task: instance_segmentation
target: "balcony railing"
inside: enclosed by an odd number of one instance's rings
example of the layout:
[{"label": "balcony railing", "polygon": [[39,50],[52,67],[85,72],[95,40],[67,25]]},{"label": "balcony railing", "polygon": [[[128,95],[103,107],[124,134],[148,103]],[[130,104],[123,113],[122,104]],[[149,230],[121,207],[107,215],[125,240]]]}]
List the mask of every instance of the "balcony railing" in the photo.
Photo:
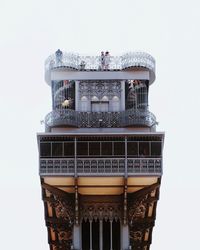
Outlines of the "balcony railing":
[{"label": "balcony railing", "polygon": [[[75,53],[69,53],[63,52],[59,57],[59,58],[54,54],[49,56],[45,62],[45,69],[46,73],[47,71],[61,67],[65,67],[70,68],[76,70],[102,70],[101,61],[101,57],[99,56],[80,56],[79,54]],[[110,70],[121,70],[133,67],[144,67],[154,72],[155,74],[155,62],[154,58],[150,55],[144,52],[130,52],[120,56],[110,56],[109,59],[109,64],[107,69]]]},{"label": "balcony railing", "polygon": [[68,109],[64,110],[55,110],[49,113],[45,118],[45,122],[46,130],[52,127],[59,126],[66,126],[83,127],[87,128],[104,127],[110,128],[115,127],[138,126],[145,126],[150,127],[156,125],[156,117],[152,113],[147,110],[134,110],[132,109],[124,111],[118,112],[81,112]]},{"label": "balcony railing", "polygon": [[[58,158],[54,159],[50,158],[44,158],[40,160],[40,175],[54,176],[57,175],[74,175],[76,171],[78,176],[91,175],[124,175],[127,170],[128,176],[129,175],[162,175],[162,158],[127,158],[127,164],[125,158],[79,158],[75,160],[74,158]],[[76,170],[74,169],[76,165]],[[126,166],[128,167],[126,171]]]}]

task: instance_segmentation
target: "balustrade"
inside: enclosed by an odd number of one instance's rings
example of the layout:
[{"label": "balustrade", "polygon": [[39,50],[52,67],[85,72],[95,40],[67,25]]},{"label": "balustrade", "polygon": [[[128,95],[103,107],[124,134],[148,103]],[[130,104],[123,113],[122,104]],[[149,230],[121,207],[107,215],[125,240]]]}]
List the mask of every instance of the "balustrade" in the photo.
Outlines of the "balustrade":
[{"label": "balustrade", "polygon": [[[63,52],[61,57],[58,59],[55,54],[49,56],[45,62],[45,71],[47,72],[50,70],[61,67],[65,67],[70,68],[76,70],[102,70],[101,61],[101,56],[80,56],[79,54],[75,53],[69,53]],[[155,72],[155,62],[154,58],[150,55],[144,52],[130,52],[120,56],[110,56],[109,59],[109,65],[107,69],[105,70],[121,70],[132,67],[143,67],[147,68],[152,71]]]},{"label": "balustrade", "polygon": [[147,110],[134,110],[132,109],[120,112],[81,112],[67,109],[65,110],[55,110],[51,112],[46,116],[45,121],[46,129],[56,126],[60,126],[65,125],[77,127],[85,127],[89,128],[96,127],[106,127],[110,128],[115,127],[119,127],[135,125],[139,125],[146,126],[150,127],[156,124],[156,118],[152,113]]},{"label": "balustrade", "polygon": [[[78,176],[90,175],[124,175],[125,171],[125,158],[78,158],[75,160],[74,158],[55,158],[57,159],[49,158],[41,158],[40,161],[40,174],[43,175],[74,175],[75,171],[75,161],[76,161],[77,171]],[[138,174],[143,175],[147,174],[158,175],[162,173],[162,162],[161,158],[127,158],[127,169],[128,175],[136,175]]]}]

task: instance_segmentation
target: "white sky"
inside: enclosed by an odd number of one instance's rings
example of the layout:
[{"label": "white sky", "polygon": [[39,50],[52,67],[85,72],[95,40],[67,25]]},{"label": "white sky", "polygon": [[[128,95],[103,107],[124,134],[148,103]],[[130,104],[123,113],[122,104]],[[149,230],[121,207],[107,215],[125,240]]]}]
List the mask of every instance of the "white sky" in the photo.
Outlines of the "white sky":
[{"label": "white sky", "polygon": [[199,126],[200,122],[199,113],[200,102],[199,91],[200,41],[200,0],[169,0],[165,1],[153,0],[127,0],[121,1],[115,0],[55,0],[0,0],[0,74],[1,78],[0,93],[1,128],[0,187],[1,194],[0,217],[0,247],[4,250],[48,250],[47,238],[38,172],[38,155],[36,137],[36,132],[43,131],[43,127],[40,122],[51,109],[51,100],[50,89],[44,81],[44,70],[43,63],[47,56],[59,48],[63,50],[98,55],[101,50],[109,50],[113,56],[132,50],[140,50],[148,52],[155,57],[157,64],[157,79],[150,89],[150,110],[156,115],[159,122],[158,131],[166,131],[164,154],[164,175],[162,181],[160,200],[158,204],[156,225],[154,229],[153,237],[152,250],[178,250],[199,249],[200,197],[199,180],[200,176],[199,151]]}]

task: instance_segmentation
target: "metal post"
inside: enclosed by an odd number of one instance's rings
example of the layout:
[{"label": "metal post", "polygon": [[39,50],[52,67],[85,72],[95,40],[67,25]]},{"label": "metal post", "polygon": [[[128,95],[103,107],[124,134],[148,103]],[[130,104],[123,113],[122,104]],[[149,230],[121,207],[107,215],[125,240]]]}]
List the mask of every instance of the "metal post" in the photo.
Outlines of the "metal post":
[{"label": "metal post", "polygon": [[100,250],[103,250],[103,221],[104,220],[100,219],[99,226],[100,226],[99,231],[99,238],[100,246]]},{"label": "metal post", "polygon": [[92,250],[92,220],[89,221],[90,225],[90,250]]},{"label": "metal post", "polygon": [[124,209],[123,220],[123,224],[126,225],[127,223],[127,178],[125,178],[124,183]]},{"label": "metal post", "polygon": [[74,171],[75,179],[74,177],[75,181],[75,224],[78,225],[79,223],[79,208],[78,193],[78,186],[77,171],[77,143],[76,138],[75,136],[74,143],[74,149],[75,153],[74,158]]},{"label": "metal post", "polygon": [[113,245],[112,244],[112,238],[113,240],[112,233],[112,222],[114,221],[110,220],[110,250],[112,250]]},{"label": "metal post", "polygon": [[77,140],[75,136],[74,143],[74,173],[76,179],[77,176]]},{"label": "metal post", "polygon": [[78,225],[79,225],[79,204],[78,195],[78,191],[77,178],[75,178],[75,224]]},{"label": "metal post", "polygon": [[127,137],[125,137],[125,177],[126,179],[128,175],[127,166]]}]

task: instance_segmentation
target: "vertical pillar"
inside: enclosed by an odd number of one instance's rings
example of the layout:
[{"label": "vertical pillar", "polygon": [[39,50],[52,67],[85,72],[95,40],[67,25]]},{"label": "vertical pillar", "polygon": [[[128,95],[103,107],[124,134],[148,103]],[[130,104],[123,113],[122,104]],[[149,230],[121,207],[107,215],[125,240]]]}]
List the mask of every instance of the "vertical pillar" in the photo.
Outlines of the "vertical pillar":
[{"label": "vertical pillar", "polygon": [[75,136],[74,141],[74,175],[76,179],[77,176],[77,140]]},{"label": "vertical pillar", "polygon": [[92,220],[91,219],[89,220],[90,226],[90,250],[92,250]]},{"label": "vertical pillar", "polygon": [[100,250],[103,250],[103,221],[104,220],[100,219],[99,224],[99,236]]},{"label": "vertical pillar", "polygon": [[73,234],[73,245],[74,249],[81,249],[81,228],[80,226],[74,225]]},{"label": "vertical pillar", "polygon": [[127,180],[128,176],[127,163],[127,137],[125,137],[125,171],[124,186],[124,213],[123,224],[126,225],[127,223]]},{"label": "vertical pillar", "polygon": [[78,199],[78,191],[77,178],[75,178],[75,224],[78,225],[79,225],[79,205],[78,202],[79,204]]},{"label": "vertical pillar", "polygon": [[77,171],[77,148],[76,144],[77,146],[76,137],[74,140],[74,153],[75,151],[74,158],[74,171],[75,187],[75,224],[78,225],[79,223],[79,208],[78,193],[78,186]]},{"label": "vertical pillar", "polygon": [[121,228],[121,249],[129,249],[129,230],[128,225],[122,225]]},{"label": "vertical pillar", "polygon": [[124,183],[124,207],[123,211],[124,209],[123,220],[123,224],[126,225],[127,225],[127,178],[125,178]]},{"label": "vertical pillar", "polygon": [[121,81],[121,91],[122,89],[121,94],[121,111],[124,111],[125,109],[125,81],[123,81],[125,80]]},{"label": "vertical pillar", "polygon": [[110,250],[112,250],[113,246],[113,238],[112,229],[112,225],[113,221],[111,219],[110,222]]},{"label": "vertical pillar", "polygon": [[125,177],[126,179],[128,175],[128,171],[127,166],[128,168],[127,163],[127,137],[125,137]]},{"label": "vertical pillar", "polygon": [[80,100],[79,95],[79,81],[75,81],[75,110],[78,111],[79,111],[79,98]]}]

